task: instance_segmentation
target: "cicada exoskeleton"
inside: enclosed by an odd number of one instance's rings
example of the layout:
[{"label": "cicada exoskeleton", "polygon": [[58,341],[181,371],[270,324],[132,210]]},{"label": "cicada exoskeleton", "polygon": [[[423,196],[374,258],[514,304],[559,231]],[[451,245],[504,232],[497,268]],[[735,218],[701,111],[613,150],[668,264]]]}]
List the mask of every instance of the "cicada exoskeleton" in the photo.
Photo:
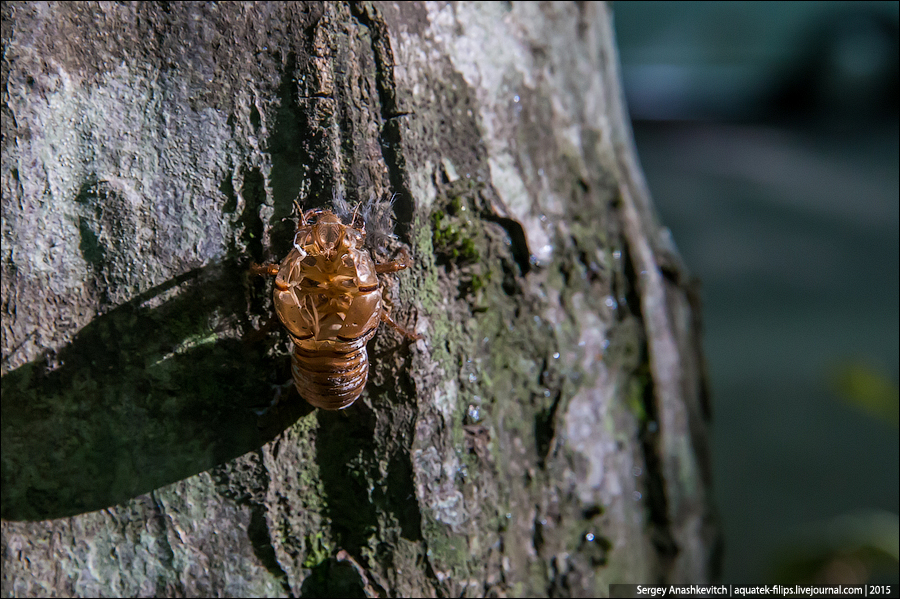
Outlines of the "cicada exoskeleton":
[{"label": "cicada exoskeleton", "polygon": [[360,396],[367,382],[369,366],[366,344],[375,334],[381,321],[385,321],[413,340],[421,337],[403,329],[393,321],[385,307],[379,274],[397,271],[409,267],[408,260],[400,260],[376,265],[369,251],[364,246],[365,228],[355,226],[355,214],[346,225],[332,210],[312,209],[301,214],[291,250],[281,263],[253,267],[253,273],[275,275],[274,302],[276,314],[293,341],[292,376],[299,393],[313,406],[329,410],[339,410],[348,407]]}]

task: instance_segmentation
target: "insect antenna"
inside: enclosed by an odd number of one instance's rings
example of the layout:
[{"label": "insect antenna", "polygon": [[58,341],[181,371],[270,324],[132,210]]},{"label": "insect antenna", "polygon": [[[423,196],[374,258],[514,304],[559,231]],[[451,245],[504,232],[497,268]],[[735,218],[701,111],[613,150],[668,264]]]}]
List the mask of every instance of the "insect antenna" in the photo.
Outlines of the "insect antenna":
[{"label": "insect antenna", "polygon": [[364,217],[360,227],[355,226],[356,220],[359,215],[359,211],[361,203],[358,203],[354,209],[351,219],[350,226],[358,229],[361,231],[365,232],[365,227],[366,225]]}]

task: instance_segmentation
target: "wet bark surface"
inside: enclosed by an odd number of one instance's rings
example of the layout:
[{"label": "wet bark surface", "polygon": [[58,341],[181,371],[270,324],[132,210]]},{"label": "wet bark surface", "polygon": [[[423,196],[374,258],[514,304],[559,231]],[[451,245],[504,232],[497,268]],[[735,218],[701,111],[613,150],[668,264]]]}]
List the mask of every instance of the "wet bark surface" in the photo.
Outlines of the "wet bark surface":
[{"label": "wet bark surface", "polygon": [[[620,94],[609,7],[601,3],[353,3],[268,3],[4,4],[2,224],[3,594],[7,595],[404,595],[603,595],[611,582],[698,582],[713,578],[717,535],[711,512],[706,434],[708,411],[695,297],[688,273],[654,215],[636,160]],[[412,344],[385,326],[370,344],[370,381],[362,397],[344,412],[313,411],[290,386],[288,337],[281,331],[255,334],[271,316],[271,283],[248,276],[249,264],[278,261],[291,248],[296,200],[305,208],[392,198],[397,236],[378,243],[376,259],[385,260],[407,245],[415,265],[387,280],[392,317],[425,337]]]}]

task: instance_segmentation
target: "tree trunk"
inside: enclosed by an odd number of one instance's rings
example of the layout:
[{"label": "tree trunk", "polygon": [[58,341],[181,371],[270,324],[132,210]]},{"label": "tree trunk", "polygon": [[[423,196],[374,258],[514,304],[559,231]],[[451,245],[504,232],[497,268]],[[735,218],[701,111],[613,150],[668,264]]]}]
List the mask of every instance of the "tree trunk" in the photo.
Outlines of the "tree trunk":
[{"label": "tree trunk", "polygon": [[[714,577],[715,527],[711,516],[706,432],[708,413],[695,303],[683,266],[655,217],[637,164],[621,98],[609,5],[599,3],[5,3],[3,7],[2,435],[3,594],[42,595],[603,595],[614,582],[701,582]],[[305,209],[343,198],[351,205],[393,195],[399,240],[388,240],[385,253],[409,245],[415,267],[391,276],[392,316],[426,337],[412,345],[384,326],[370,345],[371,377],[362,398],[342,413],[313,410],[291,388],[286,334],[253,334],[271,314],[271,283],[246,275],[251,262],[279,261],[292,245],[295,197]]]}]

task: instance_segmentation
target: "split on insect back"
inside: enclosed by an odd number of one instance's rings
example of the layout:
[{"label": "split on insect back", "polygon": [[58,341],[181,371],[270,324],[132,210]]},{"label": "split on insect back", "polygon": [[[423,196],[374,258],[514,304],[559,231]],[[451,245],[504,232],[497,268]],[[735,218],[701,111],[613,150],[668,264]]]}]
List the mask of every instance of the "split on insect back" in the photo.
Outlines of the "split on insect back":
[{"label": "split on insect back", "polygon": [[378,275],[409,268],[411,260],[405,251],[401,259],[377,265],[364,245],[366,236],[365,225],[356,211],[344,219],[328,209],[312,209],[301,212],[292,248],[280,264],[252,265],[251,274],[275,276],[274,303],[276,314],[293,341],[292,376],[298,391],[312,406],[328,410],[339,410],[348,407],[360,396],[367,382],[369,366],[366,344],[375,334],[383,320],[410,339],[421,339],[421,336],[406,330],[393,321],[384,305],[381,282]]}]

